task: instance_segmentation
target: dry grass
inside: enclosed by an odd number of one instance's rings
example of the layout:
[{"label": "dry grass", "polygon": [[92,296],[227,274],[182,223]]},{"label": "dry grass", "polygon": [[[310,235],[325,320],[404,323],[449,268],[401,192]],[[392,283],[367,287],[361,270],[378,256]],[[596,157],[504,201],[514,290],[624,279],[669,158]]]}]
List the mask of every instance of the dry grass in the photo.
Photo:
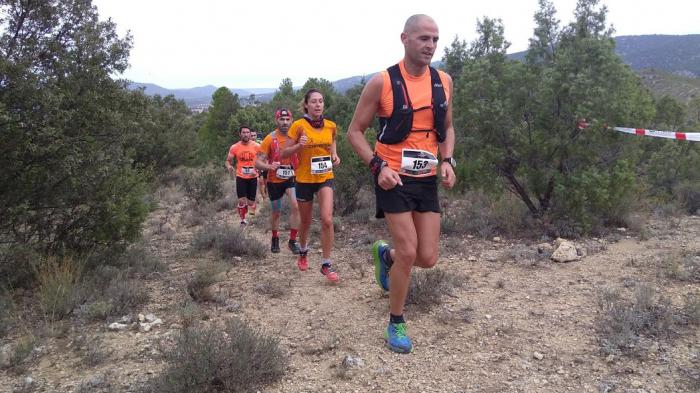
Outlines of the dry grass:
[{"label": "dry grass", "polygon": [[40,268],[37,273],[37,281],[39,285],[37,294],[40,306],[46,319],[50,321],[60,320],[70,314],[78,302],[78,291],[81,272],[79,265],[70,258],[62,258],[50,257]]},{"label": "dry grass", "polygon": [[169,365],[162,374],[153,379],[146,391],[154,393],[165,392],[173,393],[208,392],[253,392],[281,378],[284,374],[288,359],[281,349],[277,338],[269,336],[237,319],[228,320],[223,331],[218,327],[202,328],[190,327],[185,329],[176,337],[175,345],[164,353]]},{"label": "dry grass", "polygon": [[415,305],[421,309],[427,309],[433,306],[441,304],[445,296],[453,296],[454,289],[463,286],[466,281],[466,277],[438,269],[432,269],[424,271],[414,272],[410,285],[406,303]]}]

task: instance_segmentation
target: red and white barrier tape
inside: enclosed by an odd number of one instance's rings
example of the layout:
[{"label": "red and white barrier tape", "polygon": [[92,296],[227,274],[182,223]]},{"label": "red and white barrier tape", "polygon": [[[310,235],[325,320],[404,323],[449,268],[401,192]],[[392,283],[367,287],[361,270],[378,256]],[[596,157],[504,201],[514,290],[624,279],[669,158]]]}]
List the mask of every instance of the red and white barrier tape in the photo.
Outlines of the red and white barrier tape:
[{"label": "red and white barrier tape", "polygon": [[625,133],[634,134],[642,136],[647,136],[679,140],[700,141],[700,133],[687,133],[683,132],[663,131],[635,128],[614,127],[614,130]]}]

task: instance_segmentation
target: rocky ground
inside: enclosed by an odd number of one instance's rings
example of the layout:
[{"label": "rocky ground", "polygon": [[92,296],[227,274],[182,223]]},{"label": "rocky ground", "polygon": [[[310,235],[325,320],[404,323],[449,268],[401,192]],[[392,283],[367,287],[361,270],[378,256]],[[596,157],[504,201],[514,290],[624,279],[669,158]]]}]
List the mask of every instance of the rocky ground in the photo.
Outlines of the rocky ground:
[{"label": "rocky ground", "polygon": [[[439,268],[457,284],[434,305],[410,304],[406,310],[409,332],[414,341],[415,352],[406,356],[392,353],[383,347],[382,331],[388,319],[388,298],[374,282],[369,250],[371,239],[388,236],[382,222],[355,224],[339,219],[333,256],[342,281],[335,285],[326,282],[316,267],[321,255],[312,251],[309,271],[299,272],[288,249],[256,261],[239,258],[226,259],[227,270],[213,289],[216,300],[199,304],[196,323],[215,327],[236,316],[278,338],[290,361],[283,379],[260,390],[274,392],[355,392],[376,391],[465,392],[692,392],[700,386],[692,380],[700,368],[700,333],[696,325],[678,324],[668,336],[643,337],[638,354],[608,353],[601,349],[599,298],[613,289],[629,300],[641,286],[648,286],[670,301],[669,307],[680,311],[688,294],[700,297],[700,283],[670,275],[669,264],[684,255],[700,255],[700,220],[699,216],[651,220],[642,235],[621,228],[602,238],[574,239],[573,262],[553,262],[550,255],[559,245],[552,239],[477,238],[466,234],[442,237]],[[193,235],[201,226],[192,226],[192,207],[184,202],[165,198],[144,227],[144,236],[151,251],[166,263],[167,269],[142,281],[150,293],[150,302],[132,315],[95,322],[74,318],[51,326],[56,335],[44,334],[21,367],[3,368],[0,372],[0,391],[83,392],[138,391],[166,366],[160,351],[187,323],[183,305],[189,301],[186,283],[201,262],[217,260],[214,254],[193,253],[190,248]],[[25,329],[31,329],[34,322],[28,318],[0,342],[6,353],[16,346]],[[246,231],[268,244],[265,206]],[[217,221],[233,220],[231,211],[216,212]],[[91,356],[103,356],[94,362],[86,361]]]}]

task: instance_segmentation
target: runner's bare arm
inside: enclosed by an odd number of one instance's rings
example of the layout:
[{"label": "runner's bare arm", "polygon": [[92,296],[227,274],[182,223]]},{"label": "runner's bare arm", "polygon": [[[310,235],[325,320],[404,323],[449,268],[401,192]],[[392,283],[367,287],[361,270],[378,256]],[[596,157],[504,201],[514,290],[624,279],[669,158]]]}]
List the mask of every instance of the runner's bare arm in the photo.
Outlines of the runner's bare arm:
[{"label": "runner's bare arm", "polygon": [[354,150],[365,164],[369,164],[374,154],[370,145],[364,137],[364,133],[373,120],[377,112],[379,105],[382,87],[382,78],[380,74],[376,74],[367,84],[363,90],[360,97],[352,120],[348,129],[347,137]]},{"label": "runner's bare arm", "polygon": [[232,162],[234,156],[229,152],[225,161],[225,166],[227,169],[230,175],[233,176],[235,173],[234,168]]},{"label": "runner's bare arm", "polygon": [[262,152],[262,151],[258,151],[256,155],[255,168],[262,171],[267,170],[271,170],[270,166],[266,163],[267,158],[265,153]]},{"label": "runner's bare arm", "polygon": [[333,165],[336,166],[340,165],[341,160],[337,153],[337,143],[335,137],[331,145],[331,156]]},{"label": "runner's bare arm", "polygon": [[[449,95],[448,108],[445,121],[446,136],[444,142],[439,144],[439,148],[440,154],[443,158],[448,157],[453,157],[455,140],[455,132],[453,124],[452,111],[453,85],[451,77],[448,74],[449,90]],[[447,188],[452,188],[456,180],[454,170],[450,164],[443,161],[440,166],[440,172],[442,179],[442,185]]]},{"label": "runner's bare arm", "polygon": [[287,140],[283,149],[281,149],[281,158],[286,158],[299,151],[303,148],[307,141],[307,138],[303,130],[302,130],[298,137],[298,140],[295,140],[291,137]]},{"label": "runner's bare arm", "polygon": [[[348,130],[348,139],[354,150],[365,164],[369,165],[374,155],[373,150],[364,136],[364,132],[369,126],[377,113],[380,101],[383,81],[381,74],[376,74],[368,83],[363,90],[359,100],[352,120]],[[391,189],[398,185],[403,185],[400,177],[398,173],[385,165],[380,171],[377,177],[377,181],[380,187],[386,190]]]}]

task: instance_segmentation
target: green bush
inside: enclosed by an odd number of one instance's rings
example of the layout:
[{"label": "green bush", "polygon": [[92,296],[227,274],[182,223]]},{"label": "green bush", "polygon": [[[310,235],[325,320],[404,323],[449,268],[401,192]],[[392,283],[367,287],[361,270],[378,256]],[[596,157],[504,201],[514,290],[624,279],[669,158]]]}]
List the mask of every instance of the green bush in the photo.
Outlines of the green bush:
[{"label": "green bush", "polygon": [[6,286],[12,288],[30,288],[34,282],[37,268],[41,263],[44,258],[40,253],[28,246],[24,245],[4,245],[0,247],[0,286]]},{"label": "green bush", "polygon": [[569,223],[571,233],[560,233],[569,236],[601,232],[605,226],[627,226],[626,221],[631,213],[637,208],[638,194],[637,181],[634,173],[625,162],[621,161],[610,170],[591,167],[577,175],[564,179],[555,187],[556,199],[551,216],[551,220],[565,226]]},{"label": "green bush", "polygon": [[211,166],[207,166],[194,170],[189,170],[183,180],[183,188],[187,196],[197,203],[212,202],[220,199],[223,195],[223,169]]},{"label": "green bush", "polygon": [[281,378],[284,374],[287,363],[287,357],[280,348],[278,339],[267,335],[236,318],[227,322],[223,332],[216,327],[202,328],[191,327],[185,329],[178,335],[173,348],[164,354],[169,364],[162,374],[154,378],[146,390],[153,393],[227,392],[243,392],[256,391]]}]

